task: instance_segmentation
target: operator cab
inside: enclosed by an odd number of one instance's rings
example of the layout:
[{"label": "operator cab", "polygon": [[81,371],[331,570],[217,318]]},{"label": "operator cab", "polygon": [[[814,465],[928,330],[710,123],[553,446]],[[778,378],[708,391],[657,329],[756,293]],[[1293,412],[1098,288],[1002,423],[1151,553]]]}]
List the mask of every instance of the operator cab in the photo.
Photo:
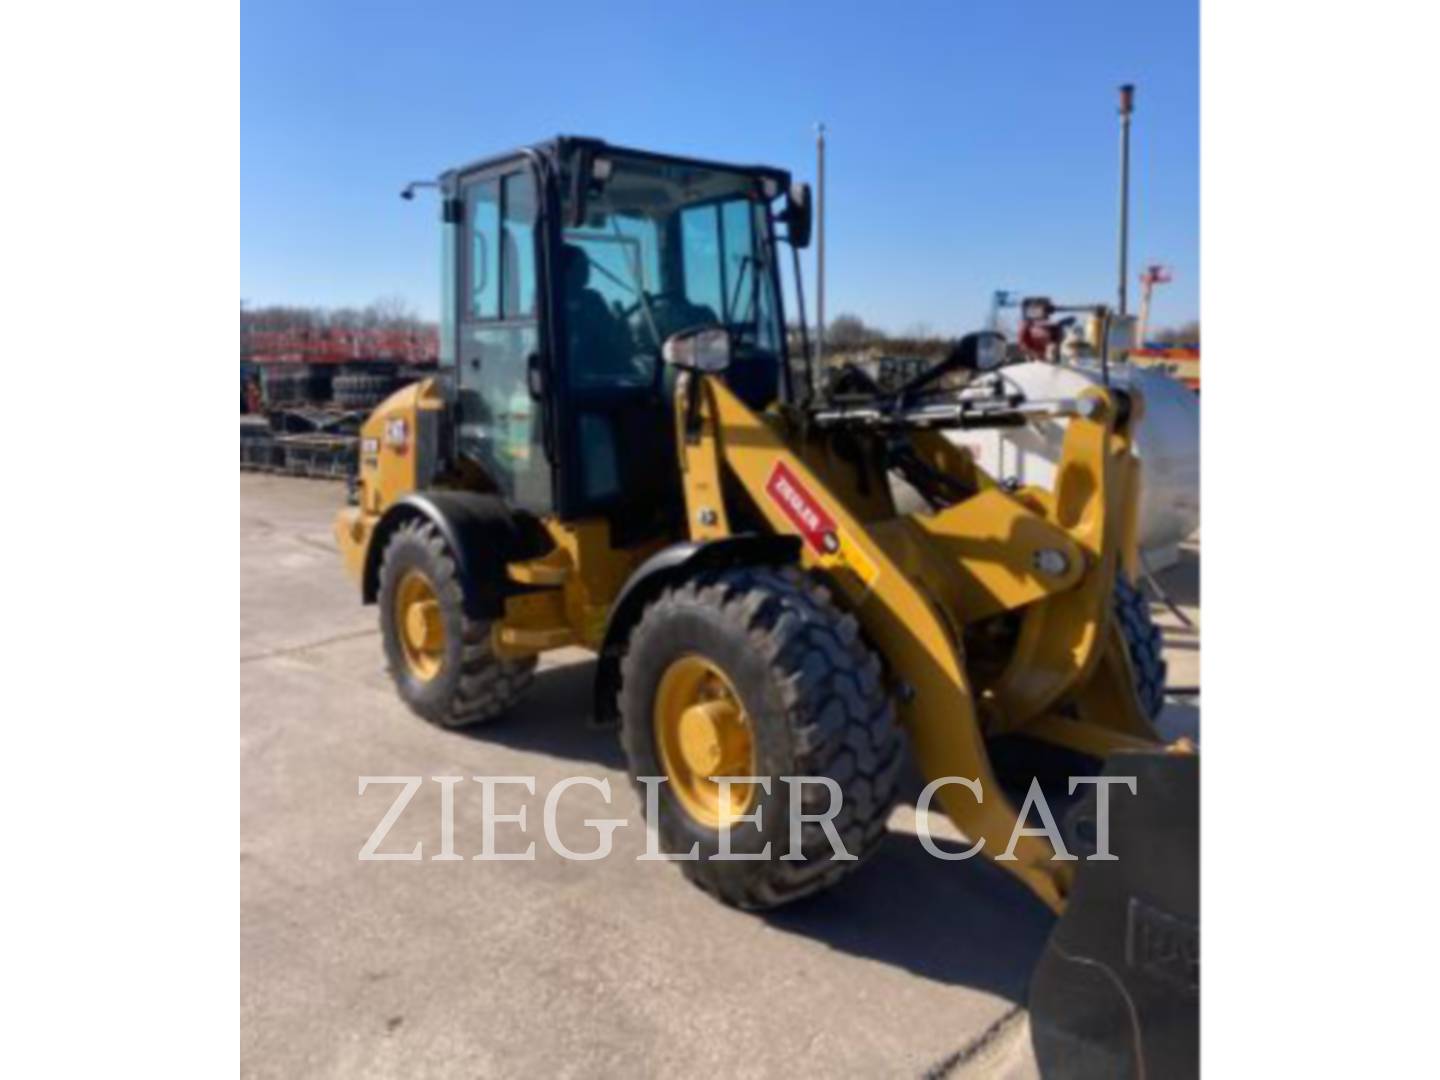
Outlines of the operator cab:
[{"label": "operator cab", "polygon": [[757,411],[809,382],[790,373],[776,254],[778,219],[801,246],[808,233],[808,198],[782,170],[704,162],[614,147],[592,139],[562,138],[445,173],[440,179],[444,210],[442,363],[454,372],[447,388],[458,404],[453,453],[481,465],[514,507],[566,520],[604,515],[618,544],[664,531],[679,500],[670,368],[661,360],[667,338],[700,327],[722,327],[729,335],[731,362],[724,376],[734,392]]}]

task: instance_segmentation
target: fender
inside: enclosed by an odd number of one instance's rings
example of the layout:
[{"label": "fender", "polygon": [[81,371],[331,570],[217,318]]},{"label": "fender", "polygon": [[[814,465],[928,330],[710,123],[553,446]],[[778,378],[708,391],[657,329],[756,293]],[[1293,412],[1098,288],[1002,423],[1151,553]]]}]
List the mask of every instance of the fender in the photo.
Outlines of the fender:
[{"label": "fender", "polygon": [[394,531],[405,522],[419,516],[435,524],[456,562],[464,598],[464,611],[471,619],[494,619],[503,615],[504,601],[511,588],[506,572],[506,563],[538,558],[553,548],[553,542],[537,518],[511,508],[497,495],[469,491],[435,489],[407,494],[388,508],[376,526],[367,548],[362,579],[362,602],[374,603],[378,597],[380,565],[385,547]]},{"label": "fender", "polygon": [[639,621],[646,606],[670,584],[704,570],[756,565],[791,565],[800,562],[801,539],[794,535],[745,533],[708,541],[683,541],[665,548],[651,556],[631,575],[611,606],[596,668],[594,717],[598,726],[612,726],[617,722],[616,705],[620,660],[631,630]]}]

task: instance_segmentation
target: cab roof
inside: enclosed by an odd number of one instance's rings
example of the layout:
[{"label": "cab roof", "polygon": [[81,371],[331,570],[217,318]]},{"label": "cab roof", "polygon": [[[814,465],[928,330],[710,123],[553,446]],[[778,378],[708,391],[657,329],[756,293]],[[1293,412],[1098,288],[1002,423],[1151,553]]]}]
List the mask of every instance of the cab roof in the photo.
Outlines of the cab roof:
[{"label": "cab roof", "polygon": [[788,189],[792,176],[787,170],[763,165],[729,163],[615,145],[593,137],[569,135],[559,135],[551,139],[519,147],[507,152],[476,160],[442,172],[442,180],[528,156],[540,156],[555,164],[577,151],[588,151],[592,154],[607,152],[627,156],[694,167],[743,173],[776,181],[782,191]]}]

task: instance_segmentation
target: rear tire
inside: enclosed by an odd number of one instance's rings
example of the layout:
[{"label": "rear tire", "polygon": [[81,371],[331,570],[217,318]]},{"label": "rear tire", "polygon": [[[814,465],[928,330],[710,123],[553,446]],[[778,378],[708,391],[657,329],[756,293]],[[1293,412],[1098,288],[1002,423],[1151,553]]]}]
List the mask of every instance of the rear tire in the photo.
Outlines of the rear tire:
[{"label": "rear tire", "polygon": [[509,709],[530,685],[536,664],[534,656],[517,660],[498,658],[493,649],[490,621],[470,619],[465,613],[455,559],[435,526],[427,520],[415,519],[401,524],[386,546],[379,574],[380,621],[386,660],[400,697],[420,717],[445,728],[456,728],[494,720]]},{"label": "rear tire", "polygon": [[[638,777],[668,776],[659,787],[657,831],[663,852],[685,854],[698,842],[700,859],[678,863],[690,881],[729,904],[746,909],[768,909],[829,887],[857,868],[880,844],[897,791],[903,741],[882,682],[879,660],[860,638],[857,621],[834,608],[825,591],[796,572],[767,568],[745,568],[705,573],[668,590],[649,606],[631,635],[622,664],[620,695],[621,735],[635,789],[644,804],[646,792]],[[698,659],[715,668],[739,698],[748,725],[754,775],[772,778],[768,795],[755,786],[749,813],[761,810],[761,827],[741,823],[731,829],[731,852],[754,854],[772,846],[768,860],[712,861],[719,845],[719,827],[698,819],[677,795],[677,782],[663,766],[658,724],[663,723],[667,673]],[[852,860],[838,860],[820,823],[804,822],[800,835],[802,860],[781,860],[790,850],[789,787],[780,777],[830,777],[838,786],[843,802],[832,823]],[[820,783],[801,787],[805,813],[824,813],[831,797]]]},{"label": "rear tire", "polygon": [[1153,723],[1164,708],[1168,666],[1163,655],[1163,640],[1161,632],[1152,619],[1149,603],[1142,590],[1121,576],[1116,579],[1113,595],[1114,613],[1125,639],[1138,697],[1143,714]]}]

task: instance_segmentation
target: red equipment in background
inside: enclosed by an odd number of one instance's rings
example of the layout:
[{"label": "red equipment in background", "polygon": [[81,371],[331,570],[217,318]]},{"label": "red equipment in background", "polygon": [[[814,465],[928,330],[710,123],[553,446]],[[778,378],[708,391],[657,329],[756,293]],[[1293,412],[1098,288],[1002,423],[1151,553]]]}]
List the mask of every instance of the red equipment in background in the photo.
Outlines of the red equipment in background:
[{"label": "red equipment in background", "polygon": [[1146,267],[1140,276],[1142,295],[1136,339],[1137,344],[1144,346],[1148,332],[1149,314],[1154,285],[1170,283],[1173,279],[1170,268],[1159,264],[1153,264]]},{"label": "red equipment in background", "polygon": [[1158,366],[1167,370],[1175,377],[1197,393],[1200,392],[1201,379],[1200,372],[1200,349],[1198,343],[1183,343],[1169,344],[1150,342],[1142,348],[1132,350],[1130,356],[1131,362],[1141,366]]},{"label": "red equipment in background", "polygon": [[308,330],[252,331],[249,336],[250,359],[262,364],[297,363],[342,364],[355,362],[384,361],[409,365],[426,365],[437,363],[439,348],[438,330],[431,328],[422,330]]},{"label": "red equipment in background", "polygon": [[[245,329],[242,333],[242,377],[241,468],[303,476],[341,478],[354,474],[359,427],[370,410],[398,389],[435,371],[439,355],[438,328],[407,329]],[[246,381],[246,370],[259,372],[259,378]]]}]

